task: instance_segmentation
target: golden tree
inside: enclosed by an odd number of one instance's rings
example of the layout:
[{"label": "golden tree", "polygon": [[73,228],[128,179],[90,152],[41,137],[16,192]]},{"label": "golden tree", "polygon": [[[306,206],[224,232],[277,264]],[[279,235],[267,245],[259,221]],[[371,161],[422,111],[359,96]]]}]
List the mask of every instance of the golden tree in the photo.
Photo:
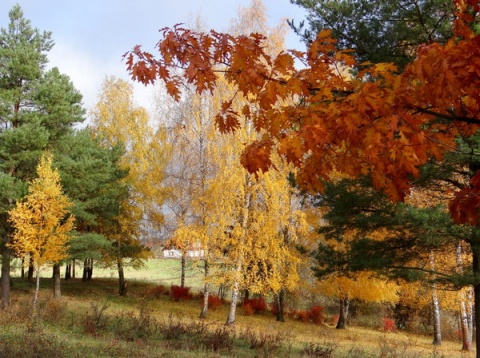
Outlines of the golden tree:
[{"label": "golden tree", "polygon": [[33,309],[35,315],[39,289],[40,273],[41,269],[48,265],[57,263],[67,257],[67,245],[69,234],[74,229],[74,217],[69,213],[68,208],[71,204],[68,198],[63,194],[58,171],[52,168],[52,156],[47,154],[42,157],[37,168],[38,177],[32,181],[29,187],[29,194],[10,211],[10,220],[14,228],[13,240],[10,246],[21,258],[30,255],[36,274],[36,286]]},{"label": "golden tree", "polygon": [[104,235],[112,241],[112,249],[104,253],[104,260],[107,265],[117,265],[119,277],[119,290],[120,296],[126,294],[126,285],[124,277],[124,265],[140,267],[145,259],[152,257],[150,253],[141,242],[139,238],[148,239],[149,232],[143,229],[142,224],[149,220],[158,230],[163,222],[163,216],[161,210],[164,194],[162,186],[164,162],[166,164],[166,152],[163,146],[163,133],[160,129],[156,131],[149,123],[149,115],[144,108],[136,106],[133,100],[133,90],[131,85],[125,81],[108,76],[103,83],[103,88],[96,105],[92,113],[95,132],[103,141],[107,147],[121,145],[125,148],[125,153],[120,162],[122,169],[128,171],[128,175],[121,184],[128,187],[118,209],[116,218],[104,224]]}]

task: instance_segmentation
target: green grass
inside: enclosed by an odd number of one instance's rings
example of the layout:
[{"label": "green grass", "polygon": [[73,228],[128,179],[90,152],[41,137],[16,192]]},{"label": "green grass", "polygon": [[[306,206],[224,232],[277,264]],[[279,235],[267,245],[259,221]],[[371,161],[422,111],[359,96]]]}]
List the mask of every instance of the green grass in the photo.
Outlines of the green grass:
[{"label": "green grass", "polygon": [[[180,260],[159,258],[147,260],[144,268],[136,269],[129,267],[124,268],[126,281],[145,281],[168,286],[180,284],[180,277],[181,271]],[[202,262],[187,260],[185,285],[195,290],[200,290],[202,286]],[[118,278],[118,272],[116,268],[105,268],[100,265],[94,265],[93,274],[93,278]],[[16,260],[13,265],[12,277],[20,277],[21,272],[20,267],[20,261]],[[81,277],[83,268],[82,264],[77,262],[76,269],[76,277]],[[42,271],[41,276],[46,278],[51,277],[51,272],[48,268]],[[64,272],[62,269],[61,274],[64,278]]]},{"label": "green grass", "polygon": [[[474,353],[461,353],[459,342],[445,342],[440,348],[431,346],[431,337],[399,333],[385,333],[379,330],[354,327],[338,331],[328,324],[318,325],[290,320],[284,323],[276,322],[271,313],[247,316],[238,308],[235,328],[224,328],[228,310],[227,303],[217,310],[210,311],[207,320],[198,320],[201,307],[200,298],[175,303],[167,294],[156,298],[146,295],[153,283],[131,279],[127,298],[117,296],[117,280],[105,277],[86,282],[76,279],[62,281],[62,300],[50,299],[51,279],[42,279],[39,319],[35,325],[29,316],[33,285],[19,278],[13,280],[11,308],[0,316],[0,356],[31,357],[173,357],[177,358],[204,357],[214,358],[223,357],[351,357],[401,357],[406,358],[473,357]],[[152,273],[171,264],[167,262],[157,263],[151,262]],[[326,355],[330,349],[334,352],[330,355]]]}]

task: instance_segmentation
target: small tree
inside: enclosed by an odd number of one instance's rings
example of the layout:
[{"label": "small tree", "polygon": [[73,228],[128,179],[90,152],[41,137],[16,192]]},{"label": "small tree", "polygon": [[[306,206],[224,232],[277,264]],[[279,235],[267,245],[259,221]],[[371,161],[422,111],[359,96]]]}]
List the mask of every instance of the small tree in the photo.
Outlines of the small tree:
[{"label": "small tree", "polygon": [[36,286],[32,312],[35,317],[39,290],[40,272],[45,265],[59,262],[67,257],[67,244],[69,233],[73,230],[74,218],[67,209],[71,204],[68,198],[63,194],[58,171],[52,168],[52,155],[43,155],[37,168],[38,177],[31,182],[29,189],[29,194],[10,211],[10,221],[14,227],[13,240],[9,245],[20,257],[31,256],[36,274]]}]

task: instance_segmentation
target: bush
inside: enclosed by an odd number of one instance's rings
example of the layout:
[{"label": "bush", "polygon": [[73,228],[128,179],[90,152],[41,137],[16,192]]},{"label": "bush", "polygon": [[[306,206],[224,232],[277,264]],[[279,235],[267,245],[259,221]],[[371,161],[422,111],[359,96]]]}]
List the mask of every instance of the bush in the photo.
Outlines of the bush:
[{"label": "bush", "polygon": [[300,310],[296,311],[296,315],[295,318],[300,321],[303,322],[308,322],[309,320],[309,312],[305,310]]},{"label": "bush", "polygon": [[245,315],[249,316],[254,314],[255,312],[251,304],[249,303],[244,303],[242,306],[243,311]]},{"label": "bush", "polygon": [[45,333],[39,328],[26,330],[17,336],[7,336],[3,337],[0,346],[0,357],[56,357],[60,358],[68,356],[64,353],[62,344],[60,339],[53,335]]},{"label": "bush", "polygon": [[282,344],[285,339],[286,338],[279,333],[273,334],[266,332],[257,332],[250,329],[247,329],[239,333],[239,339],[246,341],[249,345],[250,349],[261,350],[263,357],[274,357],[279,355],[275,354],[282,346]]},{"label": "bush", "polygon": [[395,323],[394,319],[390,318],[383,318],[383,327],[385,332],[394,332],[396,329]]},{"label": "bush", "polygon": [[309,358],[329,358],[333,357],[333,353],[336,347],[337,346],[331,343],[320,344],[316,343],[307,343],[304,348],[303,351],[303,356]]},{"label": "bush", "polygon": [[312,306],[308,312],[308,316],[310,321],[315,324],[322,324],[323,322],[323,307],[319,306]]},{"label": "bush", "polygon": [[182,300],[188,300],[192,298],[192,296],[189,291],[190,291],[190,287],[183,287],[175,285],[171,285],[171,294],[175,301],[176,302],[178,302]]},{"label": "bush", "polygon": [[208,298],[208,307],[213,310],[214,310],[222,306],[223,305],[223,301],[220,297],[213,295],[209,295]]},{"label": "bush", "polygon": [[93,311],[89,312],[83,321],[84,332],[95,336],[98,335],[99,331],[105,329],[107,325],[107,322],[109,318],[105,313],[106,309],[110,306],[106,303],[100,307],[97,303],[92,302],[90,305],[92,310]]},{"label": "bush", "polygon": [[264,313],[267,309],[267,305],[264,298],[260,297],[259,298],[249,299],[244,300],[242,307],[247,315],[249,315],[248,313],[252,311],[254,311],[250,314],[256,313],[254,314],[259,314]]}]

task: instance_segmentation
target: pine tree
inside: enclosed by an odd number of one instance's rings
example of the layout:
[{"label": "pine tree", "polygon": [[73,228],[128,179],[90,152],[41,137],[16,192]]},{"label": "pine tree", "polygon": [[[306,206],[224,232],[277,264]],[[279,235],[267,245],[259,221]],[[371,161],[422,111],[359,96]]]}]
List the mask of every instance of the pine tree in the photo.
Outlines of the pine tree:
[{"label": "pine tree", "polygon": [[29,20],[25,19],[21,7],[16,4],[9,13],[10,22],[7,28],[0,29],[0,102],[0,120],[1,124],[0,135],[0,170],[11,190],[1,192],[1,201],[5,204],[4,211],[0,213],[2,266],[2,274],[0,284],[2,306],[8,306],[10,289],[10,250],[8,245],[11,228],[7,220],[6,212],[14,206],[16,201],[26,194],[26,183],[35,177],[35,169],[42,154],[47,148],[54,152],[55,144],[60,137],[70,132],[74,124],[83,121],[84,112],[81,106],[81,96],[74,88],[68,77],[59,73],[58,69],[46,70],[48,51],[52,48],[53,43],[50,32],[41,32],[32,26]]}]

